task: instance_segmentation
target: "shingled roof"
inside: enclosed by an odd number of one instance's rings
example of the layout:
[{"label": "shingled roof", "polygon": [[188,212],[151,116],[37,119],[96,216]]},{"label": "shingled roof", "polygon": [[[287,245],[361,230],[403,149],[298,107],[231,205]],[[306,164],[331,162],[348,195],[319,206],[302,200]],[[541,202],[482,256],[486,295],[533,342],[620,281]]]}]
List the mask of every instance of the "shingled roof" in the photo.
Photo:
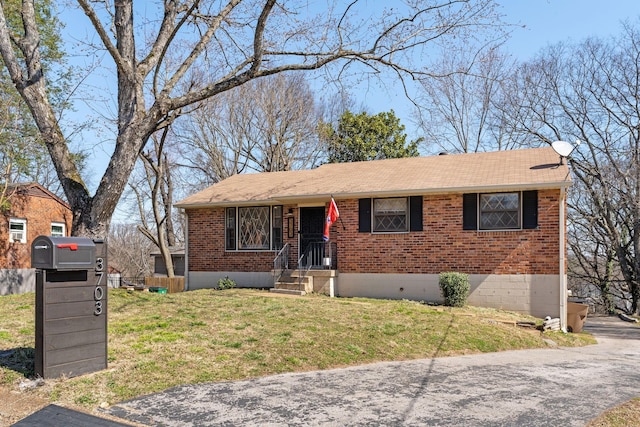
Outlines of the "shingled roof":
[{"label": "shingled roof", "polygon": [[7,186],[7,196],[10,196],[14,194],[23,195],[34,197],[41,197],[53,199],[68,209],[71,209],[68,203],[50,191],[40,184],[35,182],[22,182],[20,183],[9,183]]},{"label": "shingled roof", "polygon": [[456,154],[347,163],[326,164],[314,169],[306,170],[235,175],[178,202],[176,206],[182,208],[191,208],[233,205],[250,205],[325,200],[332,196],[337,199],[360,197],[375,197],[460,192],[503,191],[567,187],[571,181],[568,166],[559,164],[559,157],[551,147],[479,153]]}]

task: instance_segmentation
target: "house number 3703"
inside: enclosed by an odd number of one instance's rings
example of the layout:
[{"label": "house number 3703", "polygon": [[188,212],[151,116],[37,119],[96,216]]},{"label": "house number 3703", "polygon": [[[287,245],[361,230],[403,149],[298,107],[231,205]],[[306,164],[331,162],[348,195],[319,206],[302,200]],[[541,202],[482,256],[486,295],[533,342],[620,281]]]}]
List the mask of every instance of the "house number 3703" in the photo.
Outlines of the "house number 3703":
[{"label": "house number 3703", "polygon": [[98,280],[96,286],[94,290],[94,299],[95,303],[94,310],[94,315],[98,316],[103,313],[103,308],[104,288],[101,286],[104,274],[104,262],[103,258],[96,258],[96,276],[98,276]]}]

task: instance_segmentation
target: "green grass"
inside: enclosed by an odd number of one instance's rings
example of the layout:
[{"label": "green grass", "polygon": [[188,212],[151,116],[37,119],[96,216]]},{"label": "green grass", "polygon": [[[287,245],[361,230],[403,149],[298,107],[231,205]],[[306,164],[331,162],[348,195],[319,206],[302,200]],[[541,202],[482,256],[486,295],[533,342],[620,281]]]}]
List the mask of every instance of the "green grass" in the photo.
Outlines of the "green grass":
[{"label": "green grass", "polygon": [[[180,384],[242,379],[286,372],[314,370],[384,361],[424,358],[528,348],[540,348],[548,345],[539,331],[522,329],[496,321],[526,320],[522,315],[482,308],[451,308],[433,307],[410,301],[329,298],[324,296],[284,297],[256,290],[233,289],[224,291],[204,290],[169,295],[113,290],[109,291],[108,369],[76,378],[49,380],[34,392],[50,401],[92,408],[104,402],[113,403]],[[20,381],[33,375],[34,317],[34,294],[0,297],[0,350],[16,349],[10,364],[4,359],[0,365],[0,386],[16,390]],[[551,336],[560,345],[583,345],[595,342],[588,334],[557,334]]]}]

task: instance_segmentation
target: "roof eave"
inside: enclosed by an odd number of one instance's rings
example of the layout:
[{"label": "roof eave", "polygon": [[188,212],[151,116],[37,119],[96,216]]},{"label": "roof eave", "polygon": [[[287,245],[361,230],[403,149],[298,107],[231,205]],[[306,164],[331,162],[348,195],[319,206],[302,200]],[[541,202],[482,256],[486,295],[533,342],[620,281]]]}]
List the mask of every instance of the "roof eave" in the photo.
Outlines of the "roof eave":
[{"label": "roof eave", "polygon": [[279,199],[273,198],[271,199],[264,199],[248,200],[238,201],[228,200],[216,202],[201,202],[185,203],[179,202],[173,205],[174,207],[182,209],[196,209],[205,208],[220,207],[243,206],[252,206],[269,205],[276,204],[280,203]]},{"label": "roof eave", "polygon": [[573,183],[569,180],[564,181],[539,183],[519,183],[506,185],[502,184],[492,185],[450,187],[442,188],[422,188],[399,190],[373,191],[361,192],[343,192],[307,194],[303,194],[287,196],[280,196],[267,199],[237,201],[227,200],[218,202],[190,203],[178,203],[173,206],[183,209],[196,209],[220,207],[243,206],[253,206],[283,204],[303,201],[304,202],[325,201],[332,197],[336,199],[344,199],[368,197],[380,197],[403,196],[426,194],[467,193],[520,191],[529,190],[539,190],[568,188]]},{"label": "roof eave", "polygon": [[[315,197],[327,199],[332,196],[336,199],[345,199],[377,196],[382,197],[419,195],[424,194],[470,193],[489,192],[503,192],[514,191],[537,190],[556,189],[567,188],[572,185],[572,181],[562,181],[558,182],[552,182],[535,184],[529,183],[522,183],[506,185],[502,184],[494,185],[433,188],[419,188],[415,189],[359,192],[337,193],[327,194]],[[279,198],[280,200],[287,201],[311,198],[311,196],[292,196]]]}]

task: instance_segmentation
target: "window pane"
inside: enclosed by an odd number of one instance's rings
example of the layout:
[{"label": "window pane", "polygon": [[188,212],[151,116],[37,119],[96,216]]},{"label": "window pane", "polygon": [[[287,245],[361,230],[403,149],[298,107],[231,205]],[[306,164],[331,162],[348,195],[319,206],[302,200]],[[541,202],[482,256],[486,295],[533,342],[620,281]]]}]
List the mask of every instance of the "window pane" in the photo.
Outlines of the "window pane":
[{"label": "window pane", "polygon": [[402,232],[407,231],[407,198],[388,198],[386,199],[374,199],[374,231],[379,232]]},{"label": "window pane", "polygon": [[250,207],[248,208],[238,208],[239,236],[239,249],[269,249],[270,237],[270,229],[269,225],[270,207]]},{"label": "window pane", "polygon": [[480,197],[480,229],[511,229],[520,228],[520,199],[520,193],[498,193],[496,194],[482,194]]},{"label": "window pane", "polygon": [[10,229],[13,231],[23,231],[24,229],[24,225],[23,223],[15,222],[12,220],[10,224]]},{"label": "window pane", "polygon": [[273,221],[272,234],[273,238],[272,247],[273,250],[278,250],[282,248],[283,244],[283,213],[282,215],[283,210],[282,206],[273,206]]},{"label": "window pane", "polygon": [[65,236],[65,225],[61,223],[52,223],[51,226],[51,236]]},{"label": "window pane", "polygon": [[518,228],[518,213],[516,212],[504,211],[506,212],[495,212],[483,213],[481,217],[481,228],[486,229],[505,229]]},{"label": "window pane", "polygon": [[375,199],[374,201],[376,214],[387,214],[392,213],[401,214],[405,214],[407,205],[406,198],[391,198],[387,199]]},{"label": "window pane", "polygon": [[519,204],[519,193],[501,193],[499,194],[485,194],[481,195],[481,207],[482,211],[487,211],[518,210]]},{"label": "window pane", "polygon": [[26,220],[20,219],[10,219],[9,225],[10,233],[9,237],[11,242],[15,242],[26,243]]},{"label": "window pane", "polygon": [[225,250],[236,250],[236,208],[227,208],[226,210],[225,227],[226,231],[225,238]]}]

